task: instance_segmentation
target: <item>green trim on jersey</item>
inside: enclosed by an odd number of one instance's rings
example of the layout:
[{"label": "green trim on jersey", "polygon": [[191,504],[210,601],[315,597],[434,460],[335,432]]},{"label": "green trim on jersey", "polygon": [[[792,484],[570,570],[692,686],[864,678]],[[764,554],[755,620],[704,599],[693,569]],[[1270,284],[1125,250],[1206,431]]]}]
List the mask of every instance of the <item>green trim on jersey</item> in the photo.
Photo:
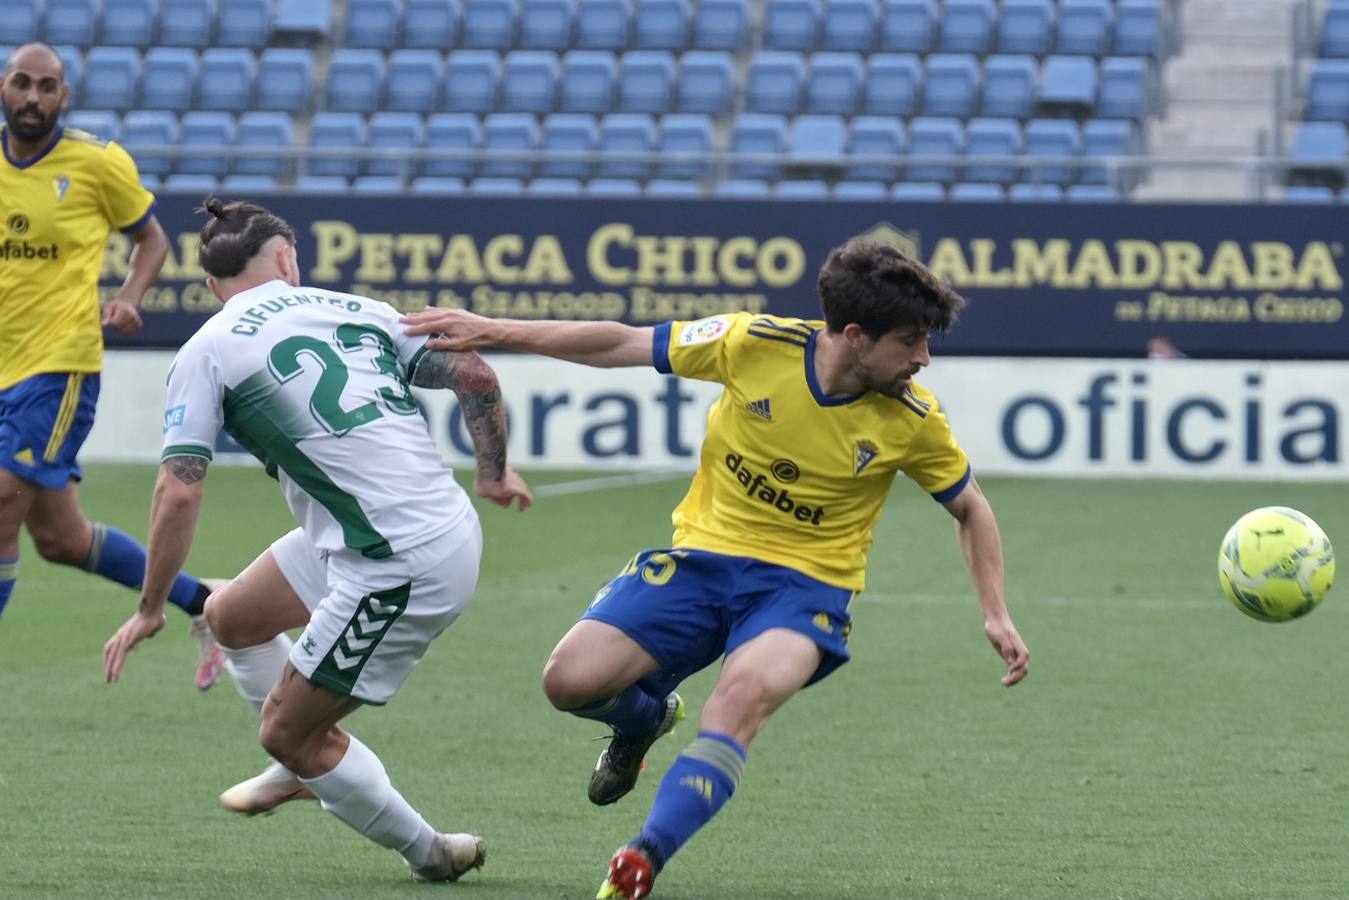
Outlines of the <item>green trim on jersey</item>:
[{"label": "green trim on jersey", "polygon": [[417,368],[423,358],[430,350],[428,344],[424,343],[415,353],[407,365],[406,372],[406,379],[409,384],[414,380]]},{"label": "green trim on jersey", "polygon": [[213,460],[213,453],[210,448],[193,444],[181,444],[165,447],[161,454],[161,461],[175,456],[194,456],[203,458],[209,461]]},{"label": "green trim on jersey", "polygon": [[397,587],[372,593],[362,598],[354,615],[310,677],[311,682],[340,694],[350,696],[364,667],[399,616],[405,611],[412,586],[410,582]]}]

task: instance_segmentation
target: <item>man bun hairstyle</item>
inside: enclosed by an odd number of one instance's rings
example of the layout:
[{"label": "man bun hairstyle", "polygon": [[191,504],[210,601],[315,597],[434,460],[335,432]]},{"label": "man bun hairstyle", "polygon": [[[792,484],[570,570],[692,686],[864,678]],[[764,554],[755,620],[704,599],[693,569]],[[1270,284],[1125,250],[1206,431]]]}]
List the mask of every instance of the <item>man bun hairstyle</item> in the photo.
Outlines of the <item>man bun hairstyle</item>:
[{"label": "man bun hairstyle", "polygon": [[849,323],[856,323],[873,340],[895,329],[919,329],[932,334],[945,334],[968,302],[946,282],[939,280],[920,262],[909,257],[892,245],[858,236],[831,251],[819,274],[818,290],[828,330],[839,333]]},{"label": "man bun hairstyle", "polygon": [[280,236],[293,246],[295,242],[294,230],[285,221],[259,205],[244,201],[226,203],[213,195],[206,197],[199,211],[209,214],[210,218],[200,231],[200,262],[205,272],[216,278],[229,278],[239,275],[259,252],[264,244],[273,237]]}]

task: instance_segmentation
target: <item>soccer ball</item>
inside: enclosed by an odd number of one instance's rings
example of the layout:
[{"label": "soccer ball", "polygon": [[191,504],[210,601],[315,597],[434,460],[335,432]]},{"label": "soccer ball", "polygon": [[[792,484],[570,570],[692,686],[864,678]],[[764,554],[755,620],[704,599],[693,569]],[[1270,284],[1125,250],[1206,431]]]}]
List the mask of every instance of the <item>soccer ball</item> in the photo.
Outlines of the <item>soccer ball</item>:
[{"label": "soccer ball", "polygon": [[1320,527],[1309,517],[1289,507],[1263,507],[1244,514],[1228,531],[1219,548],[1218,571],[1220,584],[1228,598],[1239,610],[1260,621],[1281,622],[1304,616],[1318,606],[1333,583],[1335,564],[1331,543]]}]

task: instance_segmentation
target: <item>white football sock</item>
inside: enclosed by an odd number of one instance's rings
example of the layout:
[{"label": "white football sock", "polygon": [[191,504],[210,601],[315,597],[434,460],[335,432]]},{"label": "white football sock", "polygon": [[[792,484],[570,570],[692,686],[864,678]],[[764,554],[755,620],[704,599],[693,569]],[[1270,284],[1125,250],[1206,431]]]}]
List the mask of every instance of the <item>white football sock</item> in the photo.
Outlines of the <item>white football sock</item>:
[{"label": "white football sock", "polygon": [[283,633],[260,645],[236,650],[222,646],[226,666],[240,695],[259,712],[270,690],[279,682],[287,663],[293,642],[289,636]]},{"label": "white football sock", "polygon": [[398,851],[411,866],[420,867],[428,864],[435,833],[434,829],[407,802],[393,786],[382,763],[373,751],[351,735],[349,747],[337,766],[327,773],[314,778],[301,779],[319,799],[323,807],[355,830],[380,845]]}]

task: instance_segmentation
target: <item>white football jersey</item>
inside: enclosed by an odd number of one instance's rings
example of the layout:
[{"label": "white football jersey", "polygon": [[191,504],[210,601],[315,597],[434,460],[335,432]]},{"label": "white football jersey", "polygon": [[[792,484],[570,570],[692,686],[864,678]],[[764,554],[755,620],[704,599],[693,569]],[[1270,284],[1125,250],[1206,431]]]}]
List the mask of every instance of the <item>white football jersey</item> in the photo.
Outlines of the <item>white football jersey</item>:
[{"label": "white football jersey", "polygon": [[281,485],[289,507],[312,544],[326,551],[349,548],[375,560],[415,547],[454,528],[471,510],[470,500],[441,461],[408,385],[425,348],[426,336],[408,336],[396,310],[379,300],[274,281],[235,295],[180,349],[169,375],[162,458],[193,454],[210,460],[218,432],[222,429],[260,460]]}]

